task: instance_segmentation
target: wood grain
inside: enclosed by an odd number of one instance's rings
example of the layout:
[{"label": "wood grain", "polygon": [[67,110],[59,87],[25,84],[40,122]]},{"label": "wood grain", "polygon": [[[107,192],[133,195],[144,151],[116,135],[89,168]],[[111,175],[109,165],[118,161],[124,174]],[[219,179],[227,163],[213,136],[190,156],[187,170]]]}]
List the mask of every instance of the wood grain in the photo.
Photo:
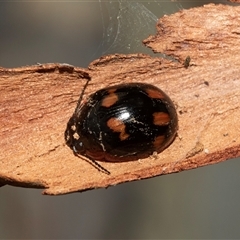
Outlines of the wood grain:
[{"label": "wood grain", "polygon": [[[0,68],[0,146],[2,153],[0,157],[0,186],[6,184],[25,187],[45,188],[44,194],[56,195],[115,185],[119,183],[147,178],[194,168],[215,163],[240,156],[240,58],[240,7],[235,7],[209,4],[205,6],[188,10],[184,10],[169,16],[165,16],[158,21],[156,36],[151,36],[143,42],[155,51],[172,56],[174,60],[169,60],[140,54],[103,56],[90,64],[88,69],[76,67],[65,64],[46,64],[10,69]],[[80,92],[88,78],[92,79],[85,92],[84,99],[91,93],[101,88],[115,84],[131,82],[146,82],[156,85],[168,94],[176,105],[179,118],[179,127],[178,136],[172,144],[163,152],[138,161],[115,163],[101,162],[102,166],[110,171],[110,175],[100,172],[86,161],[73,155],[71,151],[64,142],[64,133],[67,122],[74,111]],[[189,67],[184,67],[183,63],[188,55],[191,59]]]}]

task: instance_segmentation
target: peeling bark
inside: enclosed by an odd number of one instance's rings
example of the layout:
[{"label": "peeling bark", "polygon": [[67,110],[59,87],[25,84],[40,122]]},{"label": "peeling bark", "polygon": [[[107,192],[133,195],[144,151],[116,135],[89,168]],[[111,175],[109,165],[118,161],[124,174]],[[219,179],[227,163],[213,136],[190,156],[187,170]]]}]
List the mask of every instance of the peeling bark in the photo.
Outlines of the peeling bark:
[{"label": "peeling bark", "polygon": [[[64,64],[47,64],[10,69],[0,68],[0,147],[2,151],[0,158],[0,186],[7,184],[24,187],[45,188],[44,193],[53,195],[62,194],[109,186],[124,182],[142,179],[185,170],[219,162],[240,156],[240,78],[240,7],[209,4],[199,8],[184,10],[169,16],[165,16],[159,20],[156,34],[143,41],[155,51],[174,57],[178,61],[172,61],[142,54],[105,56],[91,63],[88,69],[79,68]],[[100,172],[89,163],[75,156],[64,142],[64,133],[67,122],[74,110],[80,93],[85,83],[90,77],[91,81],[84,94],[85,99],[91,93],[103,87],[119,83],[138,82],[145,82],[153,84],[165,91],[172,99],[176,105],[179,118],[179,127],[178,136],[172,144],[163,152],[138,161],[115,163],[101,162],[102,166],[110,171],[110,175]],[[189,55],[190,61],[187,67],[185,60]]]}]

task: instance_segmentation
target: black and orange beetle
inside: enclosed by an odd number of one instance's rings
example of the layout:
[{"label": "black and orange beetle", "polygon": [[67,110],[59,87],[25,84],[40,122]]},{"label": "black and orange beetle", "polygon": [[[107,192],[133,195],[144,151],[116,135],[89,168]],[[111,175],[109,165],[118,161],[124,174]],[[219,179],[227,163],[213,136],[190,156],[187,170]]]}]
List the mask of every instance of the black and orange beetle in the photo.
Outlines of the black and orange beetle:
[{"label": "black and orange beetle", "polygon": [[101,89],[90,95],[86,103],[82,104],[80,99],[73,115],[68,122],[65,134],[65,139],[67,144],[73,151],[77,155],[86,157],[107,173],[110,174],[107,170],[101,167],[96,161],[100,161],[119,162],[136,160],[147,157],[154,152],[161,152],[172,142],[176,135],[178,127],[178,120],[176,111],[173,103],[169,97],[160,89],[150,84],[136,83],[121,84]]}]

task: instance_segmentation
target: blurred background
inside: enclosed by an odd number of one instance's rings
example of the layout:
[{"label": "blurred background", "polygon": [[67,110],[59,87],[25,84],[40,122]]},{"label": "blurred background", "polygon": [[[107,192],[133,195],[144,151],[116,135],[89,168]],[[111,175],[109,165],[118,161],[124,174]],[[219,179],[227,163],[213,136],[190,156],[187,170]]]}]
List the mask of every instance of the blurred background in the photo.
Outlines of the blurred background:
[{"label": "blurred background", "polygon": [[[74,239],[171,239],[175,238],[180,239],[240,238],[240,230],[239,226],[240,218],[240,162],[238,158],[225,162],[197,169],[135,182],[126,183],[105,189],[101,189],[55,197],[41,195],[42,190],[18,188],[9,186],[0,187],[0,239]],[[156,31],[155,27],[157,19],[166,14],[171,14],[180,10],[209,3],[209,1],[99,1],[67,1],[61,2],[41,1],[0,1],[0,66],[8,68],[52,62],[61,63],[66,63],[82,67],[87,67],[91,61],[103,55],[113,53],[135,53],[139,52],[154,55],[150,49],[144,47],[141,41]],[[226,1],[210,1],[218,3],[230,4]]]}]

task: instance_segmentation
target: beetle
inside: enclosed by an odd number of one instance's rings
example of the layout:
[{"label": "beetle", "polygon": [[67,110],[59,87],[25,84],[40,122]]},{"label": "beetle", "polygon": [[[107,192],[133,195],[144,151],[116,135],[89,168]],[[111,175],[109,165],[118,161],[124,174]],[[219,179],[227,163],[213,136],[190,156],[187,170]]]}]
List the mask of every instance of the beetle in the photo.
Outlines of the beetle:
[{"label": "beetle", "polygon": [[80,97],[76,108],[72,116],[69,120],[65,132],[65,139],[66,143],[73,151],[76,156],[84,156],[106,173],[110,175],[110,172],[102,167],[97,161],[119,162],[132,161],[148,157],[155,152],[159,153],[169,146],[174,139],[176,135],[178,127],[178,120],[176,110],[172,101],[162,90],[150,84],[135,82],[115,85],[101,89],[90,95],[84,104],[81,103],[83,92]]}]

